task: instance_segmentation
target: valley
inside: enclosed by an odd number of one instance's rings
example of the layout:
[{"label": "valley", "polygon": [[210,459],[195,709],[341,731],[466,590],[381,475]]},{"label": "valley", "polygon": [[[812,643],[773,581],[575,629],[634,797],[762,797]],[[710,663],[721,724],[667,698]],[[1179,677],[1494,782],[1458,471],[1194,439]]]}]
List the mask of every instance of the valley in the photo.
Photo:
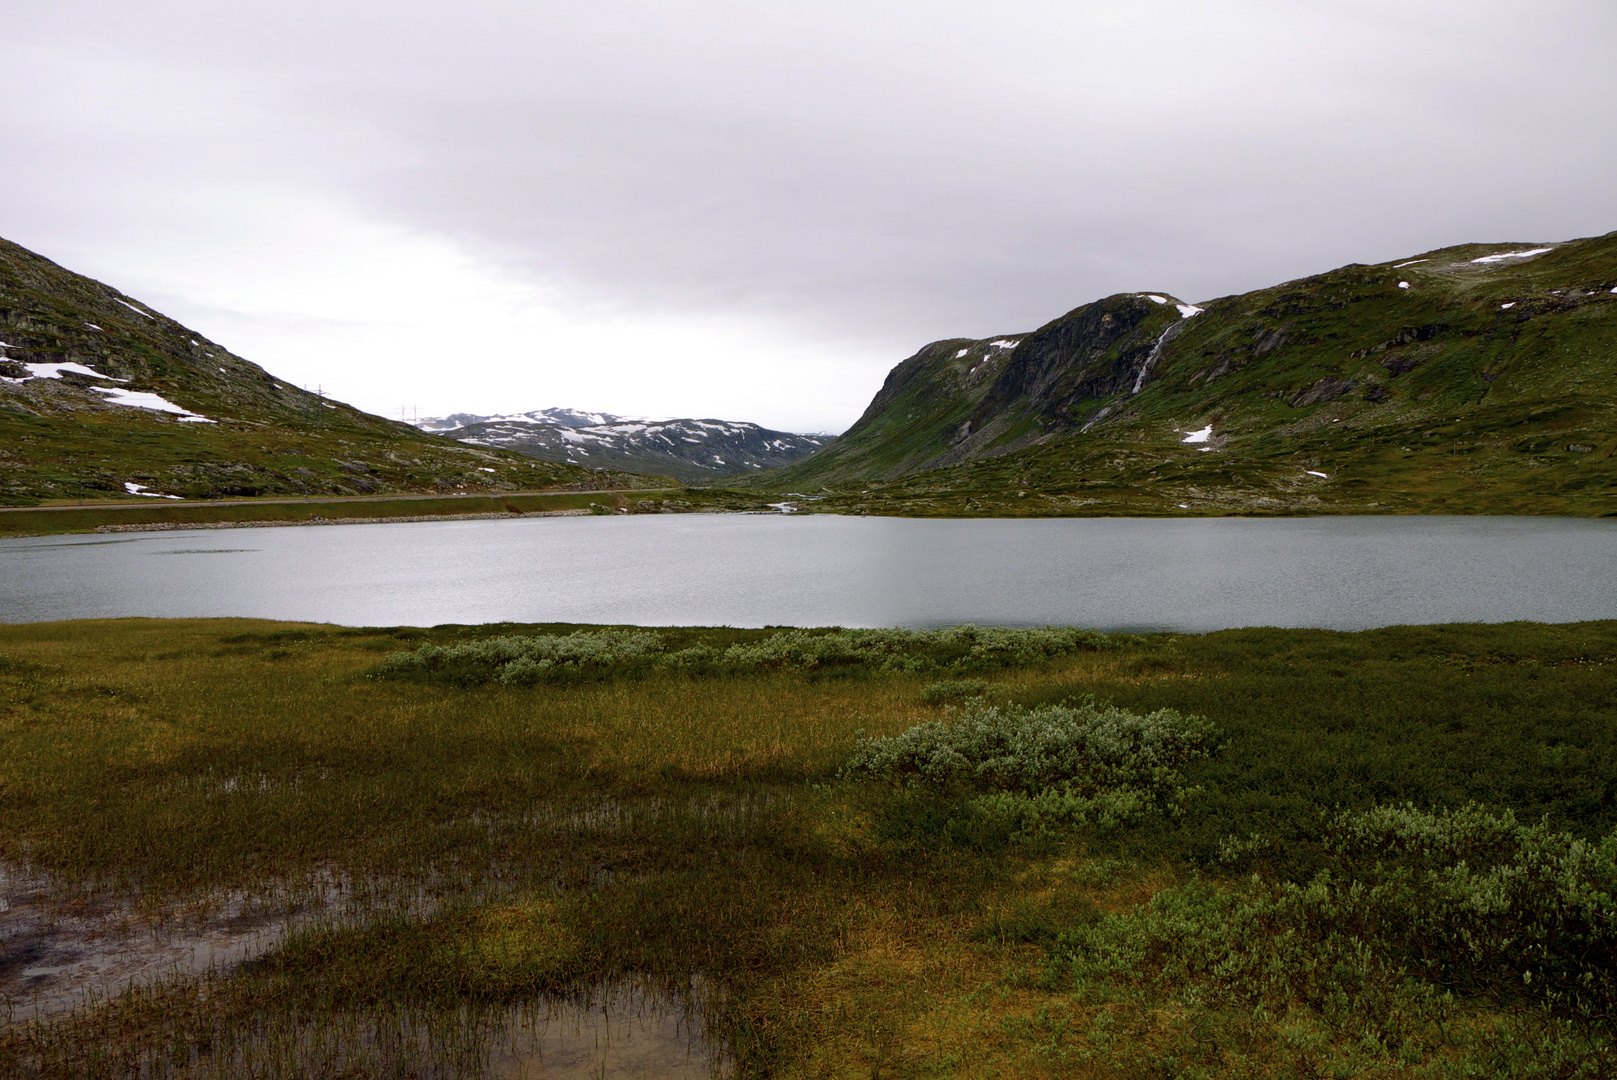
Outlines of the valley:
[{"label": "valley", "polygon": [[[1610,745],[1617,628],[1599,609],[1605,522],[1542,522],[1587,540],[1582,571],[1547,528],[1524,547],[1552,585],[1605,621],[1353,626],[1331,618],[1386,620],[1403,599],[1544,595],[1528,574],[1487,569],[1505,547],[1481,520],[1471,546],[1413,539],[1429,522],[1383,519],[1337,572],[1293,542],[1290,564],[1247,541],[1248,576],[1231,588],[1212,530],[1313,529],[1311,522],[782,521],[788,515],[981,517],[1401,514],[1612,515],[1617,237],[1548,245],[1470,245],[1191,305],[1166,293],[1118,293],[1026,333],[934,343],[899,365],[850,431],[813,447],[728,421],[647,422],[561,410],[397,424],[299,390],[115,291],[11,246],[0,249],[0,534],[44,602],[118,594],[116,617],[199,596],[228,618],[85,618],[0,624],[0,1073],[27,1077],[502,1076],[573,1062],[583,1076],[654,1060],[657,1075],[1060,1077],[1213,1076],[1594,1077],[1615,1071],[1617,764]],[[1111,634],[1065,626],[982,627],[921,615],[929,629],[796,628],[734,614],[770,582],[789,603],[822,603],[840,584],[861,605],[937,598],[1022,623],[1064,583],[1086,607],[1108,566],[1119,613]],[[1272,598],[1325,604],[1297,627],[1136,632],[1148,578],[1172,617],[1195,598],[1164,567],[1237,604]],[[26,534],[495,517],[704,513],[772,515],[404,527],[394,530],[265,530],[233,544],[134,536],[59,543]],[[722,625],[628,625],[627,603],[658,594],[685,615],[711,601]],[[937,531],[1029,530],[1010,547],[1033,564],[1016,593],[1008,559]],[[337,606],[278,622],[233,616],[295,593]],[[723,530],[756,532],[750,579]],[[403,625],[375,600],[420,602],[422,626]],[[1378,549],[1429,559],[1399,580]],[[1056,535],[1075,526],[1122,529],[1107,542]],[[523,615],[572,589],[568,615]]]},{"label": "valley", "polygon": [[1617,234],[1555,244],[1461,245],[1375,266],[1354,265],[1254,292],[1191,304],[1165,293],[1123,293],[1084,305],[1032,332],[934,342],[894,368],[862,417],[842,436],[797,435],[725,420],[645,420],[556,408],[506,415],[454,414],[404,425],[296,388],[125,296],[13,245],[0,243],[0,503],[17,506],[415,495],[506,497],[516,493],[687,488],[676,503],[618,498],[613,511],[760,510],[925,516],[1209,515],[1469,513],[1604,515],[1617,510]]}]

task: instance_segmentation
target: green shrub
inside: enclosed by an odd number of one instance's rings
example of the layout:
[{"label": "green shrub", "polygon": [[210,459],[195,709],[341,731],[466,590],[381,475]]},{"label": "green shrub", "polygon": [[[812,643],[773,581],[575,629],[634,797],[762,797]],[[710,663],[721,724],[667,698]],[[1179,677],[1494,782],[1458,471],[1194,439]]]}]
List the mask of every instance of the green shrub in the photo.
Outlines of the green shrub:
[{"label": "green shrub", "polygon": [[1584,1047],[1607,1045],[1603,1028],[1617,1003],[1617,834],[1594,843],[1472,806],[1453,812],[1426,813],[1407,806],[1338,814],[1325,822],[1325,843],[1337,864],[1303,883],[1254,875],[1243,884],[1222,888],[1200,881],[1158,893],[1146,906],[1065,932],[1053,947],[1049,980],[1119,978],[1174,989],[1192,1006],[1244,1009],[1273,1018],[1300,1004],[1335,1031],[1392,1052],[1434,1036],[1462,996],[1524,1006],[1578,1033]]},{"label": "green shrub", "polygon": [[934,631],[894,629],[815,631],[786,630],[757,643],[731,646],[725,653],[723,662],[740,670],[783,669],[810,670],[856,666],[883,672],[971,672],[1025,666],[1082,650],[1107,648],[1107,637],[1095,631],[1066,627],[1027,629],[984,628],[966,625]]},{"label": "green shrub", "polygon": [[1177,813],[1194,790],[1186,785],[1184,766],[1213,752],[1214,727],[1206,721],[1165,709],[1144,715],[1088,699],[1079,702],[1028,709],[971,703],[942,721],[926,722],[894,737],[867,741],[845,765],[844,776],[891,781],[907,787],[971,795],[953,816],[972,823],[954,830],[1025,838],[1072,826],[1114,827],[1153,812]]},{"label": "green shrub", "polygon": [[578,631],[568,635],[504,636],[452,646],[424,645],[414,651],[388,654],[372,672],[381,678],[412,678],[466,685],[493,682],[518,685],[592,675],[601,676],[647,665],[663,648],[663,638],[653,631]]},{"label": "green shrub", "polygon": [[696,674],[745,673],[768,671],[910,673],[987,671],[1033,664],[1078,651],[1108,647],[1107,638],[1098,632],[1073,628],[1001,629],[968,625],[933,631],[892,629],[812,631],[784,629],[756,643],[731,645],[721,650],[705,643],[669,652],[665,638],[653,631],[578,631],[568,635],[506,636],[448,646],[426,644],[411,652],[389,654],[372,671],[373,676],[470,685],[493,682],[519,684],[660,670]]},{"label": "green shrub", "polygon": [[1410,807],[1385,807],[1334,817],[1326,833],[1327,847],[1341,860],[1342,872],[1372,888],[1388,890],[1403,905],[1379,933],[1414,973],[1466,993],[1508,994],[1520,991],[1571,1015],[1617,1008],[1617,832],[1592,843],[1552,829],[1546,821],[1522,825],[1509,810],[1496,815],[1472,804],[1454,812],[1425,813]]},{"label": "green shrub", "polygon": [[1092,700],[1028,709],[971,703],[944,720],[924,723],[894,737],[867,741],[845,766],[848,774],[940,787],[1037,794],[1048,790],[1087,795],[1118,789],[1155,789],[1183,783],[1183,766],[1208,754],[1215,729],[1209,722],[1166,709],[1143,715]]}]

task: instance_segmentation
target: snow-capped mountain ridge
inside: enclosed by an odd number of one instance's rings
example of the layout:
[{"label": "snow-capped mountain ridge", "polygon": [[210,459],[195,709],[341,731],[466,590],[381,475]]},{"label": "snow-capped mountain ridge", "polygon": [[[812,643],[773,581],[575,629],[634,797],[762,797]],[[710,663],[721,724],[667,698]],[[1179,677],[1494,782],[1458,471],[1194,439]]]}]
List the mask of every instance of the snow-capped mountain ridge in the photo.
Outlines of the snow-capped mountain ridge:
[{"label": "snow-capped mountain ridge", "polygon": [[598,468],[625,469],[671,476],[685,482],[704,482],[792,463],[823,447],[832,437],[775,431],[752,423],[708,418],[655,419],[555,408],[488,416],[462,413],[413,421],[421,429],[472,444],[513,450],[539,459]]},{"label": "snow-capped mountain ridge", "polygon": [[650,418],[559,408],[551,408],[520,413],[497,415],[485,415],[466,413],[454,413],[444,417],[423,418],[409,422],[427,431],[437,433],[481,423],[507,422],[516,423],[538,423],[575,428],[611,425],[658,422]]}]

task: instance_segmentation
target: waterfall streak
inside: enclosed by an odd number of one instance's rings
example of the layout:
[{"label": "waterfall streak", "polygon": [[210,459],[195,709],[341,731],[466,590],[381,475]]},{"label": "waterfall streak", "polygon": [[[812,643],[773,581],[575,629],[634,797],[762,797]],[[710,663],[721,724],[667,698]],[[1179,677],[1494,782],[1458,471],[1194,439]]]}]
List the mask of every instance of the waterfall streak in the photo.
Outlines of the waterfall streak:
[{"label": "waterfall streak", "polygon": [[1166,343],[1181,333],[1188,323],[1188,318],[1183,318],[1165,329],[1159,337],[1138,372],[1132,389],[1131,396],[1139,393],[1148,374],[1158,359]]}]

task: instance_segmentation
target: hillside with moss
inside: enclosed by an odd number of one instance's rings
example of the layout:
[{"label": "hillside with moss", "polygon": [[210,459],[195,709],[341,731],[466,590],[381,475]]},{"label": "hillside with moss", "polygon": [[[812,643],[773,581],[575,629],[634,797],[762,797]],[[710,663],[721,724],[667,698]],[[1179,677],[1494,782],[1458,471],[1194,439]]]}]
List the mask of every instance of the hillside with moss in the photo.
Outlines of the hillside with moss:
[{"label": "hillside with moss", "polygon": [[15,244],[0,239],[0,506],[86,500],[207,499],[227,497],[485,492],[564,488],[590,489],[629,486],[647,479],[528,458],[508,451],[465,445],[305,392],[108,285],[79,275]]},{"label": "hillside with moss", "polygon": [[1617,238],[1616,234],[1555,244],[1474,244],[1442,249],[1378,265],[1354,265],[1255,292],[1189,305],[1165,293],[1119,294],[1081,307],[1027,335],[935,342],[895,368],[863,417],[831,446],[794,465],[754,478],[757,485],[816,496],[807,508],[929,514],[1465,512],[1617,514]]}]

